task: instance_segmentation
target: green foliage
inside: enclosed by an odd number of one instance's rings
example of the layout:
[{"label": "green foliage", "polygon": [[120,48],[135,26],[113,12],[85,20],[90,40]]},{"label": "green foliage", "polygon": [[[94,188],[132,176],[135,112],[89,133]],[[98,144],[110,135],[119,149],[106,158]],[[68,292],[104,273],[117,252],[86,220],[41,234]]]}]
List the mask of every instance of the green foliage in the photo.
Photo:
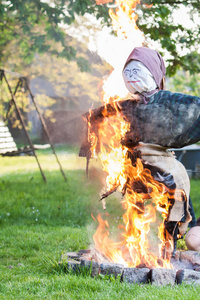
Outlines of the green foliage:
[{"label": "green foliage", "polygon": [[120,283],[121,281],[121,275],[117,275],[117,277],[114,276],[114,274],[108,275],[99,274],[98,277],[100,279],[105,281],[109,281],[113,283],[118,283],[116,282]]},{"label": "green foliage", "polygon": [[192,75],[187,71],[188,72],[181,70],[177,72],[172,78],[168,79],[167,84],[167,89],[172,91],[177,92],[188,94],[199,97],[200,93],[200,74],[194,74]]},{"label": "green foliage", "polygon": [[199,192],[199,182],[200,181],[192,179],[194,180],[191,180],[191,197],[195,213],[197,219],[198,218],[200,217],[200,212],[199,197],[200,199]]},{"label": "green foliage", "polygon": [[[67,1],[61,0],[52,1],[28,0],[9,0],[0,2],[0,32],[1,36],[0,45],[0,60],[1,64],[9,58],[10,52],[10,45],[14,43],[18,53],[18,57],[22,58],[24,62],[31,63],[36,52],[42,54],[46,52],[70,60],[76,60],[81,70],[87,71],[90,65],[80,57],[77,49],[69,44],[69,38],[63,29],[62,25],[72,25],[76,19],[76,16],[83,16],[86,14],[90,14],[101,20],[102,24],[110,26],[111,22],[108,11],[111,5],[110,3],[97,5],[95,0],[71,0]],[[196,27],[189,29],[185,26],[175,24],[172,15],[174,10],[184,6],[188,8],[191,19],[194,19],[195,14],[200,15],[200,6],[199,1],[181,0],[182,1],[166,0],[144,0],[137,6],[136,11],[139,15],[138,21],[138,26],[144,33],[147,39],[153,40],[159,42],[162,48],[167,50],[171,57],[168,61],[169,65],[167,70],[169,75],[173,75],[180,67],[193,73],[200,73],[200,57],[198,52],[200,40],[200,26],[197,21]],[[180,49],[187,49],[187,54],[181,54]],[[116,9],[112,0],[112,8]],[[150,8],[145,4],[152,5]]]},{"label": "green foliage", "polygon": [[[100,90],[102,78],[111,67],[105,62],[101,60],[99,56],[89,51],[86,45],[73,38],[69,38],[68,43],[73,50],[75,47],[80,54],[77,60],[79,65],[74,61],[67,61],[66,58],[54,56],[48,53],[34,56],[32,62],[29,66],[21,60],[17,60],[15,46],[10,48],[11,52],[9,57],[6,62],[6,69],[12,70],[12,69],[21,71],[23,67],[23,75],[31,80],[35,89],[34,94],[35,100],[43,116],[51,120],[51,122],[55,122],[53,115],[53,110],[78,111],[88,110],[93,104],[100,105]],[[34,104],[32,104],[24,83],[22,81],[22,86],[19,87],[15,97],[18,106],[22,113],[27,130],[38,127],[35,121],[32,125],[29,121],[32,115],[36,120]],[[5,117],[10,99],[10,94],[5,80],[2,80],[0,90],[0,115]],[[21,129],[21,125],[13,104],[9,114],[9,121],[12,127]],[[13,94],[19,78],[12,74],[6,72],[6,76],[13,92]],[[87,61],[90,61],[90,73],[88,69]],[[41,124],[39,118],[37,123]],[[33,82],[36,78],[36,83]]]},{"label": "green foliage", "polygon": [[[196,24],[190,29],[174,22],[172,15],[175,9],[180,11],[180,7],[187,7],[190,19],[193,19],[195,12],[200,18],[200,4],[194,1],[184,0],[185,1],[163,0],[157,0],[153,1],[149,0],[150,1],[143,1],[142,3],[152,4],[151,8],[146,7],[141,7],[142,13],[138,21],[138,26],[144,33],[146,37],[159,42],[162,48],[162,49],[166,49],[171,56],[171,58],[167,60],[169,64],[167,70],[167,75],[174,75],[181,66],[184,70],[188,70],[192,74],[200,72],[200,59],[198,51],[199,47],[200,39],[199,31],[200,33],[200,25]],[[185,54],[181,54],[181,50],[185,50]]]},{"label": "green foliage", "polygon": [[43,254],[40,258],[39,256],[40,264],[40,268],[45,272],[49,274],[57,274],[57,275],[65,273],[69,273],[68,266],[68,262],[66,261],[60,261],[61,258],[56,259],[50,256]]},{"label": "green foliage", "polygon": [[187,247],[185,241],[185,236],[183,239],[179,239],[177,243],[177,249],[185,251],[187,250]]},{"label": "green foliage", "polygon": [[[33,60],[33,64],[27,70],[31,75],[32,79],[36,77],[39,78],[44,79],[50,83],[57,97],[54,107],[55,108],[59,108],[60,102],[63,101],[62,105],[62,109],[71,110],[81,110],[91,107],[92,103],[98,105],[100,102],[100,87],[102,78],[111,67],[103,61],[97,56],[88,51],[86,46],[74,39],[71,42],[73,46],[77,48],[81,55],[78,59],[79,63],[79,68],[75,61],[68,62],[63,58],[58,58],[45,54]],[[49,104],[49,101],[45,101],[44,95],[45,91],[42,91],[43,86],[38,88],[39,93],[37,97],[37,102],[44,112],[45,103]],[[85,65],[85,61],[90,61],[91,72],[83,71],[87,68]],[[80,99],[82,102],[82,107],[80,107]],[[84,101],[86,105],[83,105]]]},{"label": "green foliage", "polygon": [[[10,53],[8,45],[14,41],[15,43],[15,48],[18,48],[18,56],[22,58],[26,63],[30,63],[33,60],[35,53],[43,53],[48,52],[57,56],[70,60],[77,58],[77,62],[81,69],[83,69],[83,62],[79,55],[76,55],[76,49],[69,45],[67,36],[61,25],[71,24],[75,19],[75,15],[83,15],[88,12],[96,14],[98,12],[97,18],[102,17],[106,10],[98,9],[99,7],[95,5],[94,1],[87,0],[83,1],[68,1],[68,2],[61,0],[44,2],[39,0],[10,0],[8,1],[1,1],[0,6],[0,32],[1,36],[0,47],[0,62],[3,63],[9,57]],[[88,63],[87,66],[85,70],[88,68]]]}]

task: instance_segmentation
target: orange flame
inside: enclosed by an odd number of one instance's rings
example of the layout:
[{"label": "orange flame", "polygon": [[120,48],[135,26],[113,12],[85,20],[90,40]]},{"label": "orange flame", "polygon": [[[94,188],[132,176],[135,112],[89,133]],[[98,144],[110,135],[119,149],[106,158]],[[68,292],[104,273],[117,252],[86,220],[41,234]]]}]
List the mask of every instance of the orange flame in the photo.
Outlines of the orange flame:
[{"label": "orange flame", "polygon": [[[144,168],[144,166],[139,158],[135,159],[135,164],[131,159],[131,150],[121,144],[126,133],[130,128],[130,124],[126,123],[115,104],[116,116],[105,118],[98,126],[95,132],[91,126],[90,117],[88,119],[88,131],[89,141],[92,145],[91,151],[94,158],[98,154],[95,152],[98,146],[103,169],[108,174],[106,180],[108,192],[113,191],[117,189],[124,194],[124,198],[122,202],[122,206],[125,211],[123,218],[124,225],[119,241],[115,242],[109,237],[109,226],[108,221],[104,220],[99,213],[97,217],[99,224],[96,232],[93,237],[95,248],[106,256],[111,262],[122,263],[126,266],[131,267],[143,266],[150,267],[159,267],[172,268],[168,259],[163,260],[149,250],[148,235],[150,231],[150,224],[157,221],[157,212],[161,213],[163,219],[163,223],[159,226],[158,235],[161,241],[160,252],[166,245],[170,248],[170,238],[167,234],[164,227],[164,220],[167,218],[170,205],[168,200],[169,194],[165,186],[154,179],[149,170]],[[113,28],[117,31],[117,35],[127,38],[134,33],[139,30],[136,24],[137,16],[135,13],[135,7],[141,1],[137,0],[116,0],[115,3],[117,7],[114,12],[111,8],[109,12],[113,23]],[[103,98],[105,103],[114,102],[120,99],[118,96],[109,96],[109,87],[104,93]],[[101,0],[96,0],[96,4],[103,4],[111,1]],[[105,117],[107,114],[107,108],[105,104]]]},{"label": "orange flame", "polygon": [[[140,3],[140,0],[117,0],[115,1],[116,9],[116,14],[113,9],[109,9],[109,14],[112,20],[113,29],[114,29],[118,35],[122,28],[123,29],[123,33],[126,38],[127,29],[133,26],[134,28],[138,29],[137,24],[136,26],[137,16],[135,12],[136,5]],[[105,4],[111,2],[113,2],[113,0],[96,0],[96,5]]]},{"label": "orange flame", "polygon": [[[95,248],[106,256],[111,262],[122,263],[126,266],[131,267],[135,267],[142,264],[148,267],[171,267],[169,260],[158,259],[158,257],[149,251],[148,235],[150,230],[150,225],[157,220],[156,216],[156,212],[161,212],[164,221],[167,217],[170,206],[168,199],[169,195],[167,188],[162,184],[156,181],[152,176],[149,170],[144,168],[141,160],[137,157],[135,166],[128,154],[130,150],[121,144],[121,142],[126,132],[129,131],[130,124],[126,123],[118,111],[117,105],[114,105],[117,112],[117,116],[106,118],[99,125],[98,130],[99,154],[102,163],[103,169],[108,174],[106,180],[108,191],[113,191],[117,189],[122,192],[125,196],[122,202],[122,206],[125,210],[123,217],[124,225],[124,230],[120,237],[120,242],[115,242],[109,238],[109,234],[108,230],[109,226],[108,222],[98,215],[97,219],[99,223],[97,230],[93,237],[95,244]],[[165,229],[162,222],[160,226],[158,235],[162,242],[160,252],[167,242],[169,244],[169,237],[166,237]],[[150,198],[151,204],[146,203]],[[104,114],[107,115],[105,106]],[[94,131],[91,135],[93,139]]]},{"label": "orange flame", "polygon": [[139,30],[139,29],[136,24],[137,18],[138,18],[136,13],[135,15],[135,11],[136,5],[140,3],[140,0],[124,0],[126,1],[120,0],[116,0],[115,3],[117,5],[116,14],[111,8],[109,11],[110,16],[112,20],[113,29],[117,32],[118,35],[122,34],[126,39],[128,37],[128,33],[134,29]]},{"label": "orange flame", "polygon": [[111,2],[113,2],[113,0],[96,0],[96,3],[97,5],[104,4]]},{"label": "orange flame", "polygon": [[[91,157],[97,157],[96,152],[97,142],[97,138],[95,134],[91,129],[91,124],[92,123],[88,122],[88,135],[87,135],[89,138],[90,147]],[[91,114],[92,110],[90,110],[89,112],[90,114],[90,118],[91,116]]]},{"label": "orange flame", "polygon": [[[114,43],[113,47],[112,56],[110,53],[111,60],[111,64],[114,68],[114,70],[108,78],[104,82],[103,91],[103,102],[108,103],[120,100],[118,95],[121,95],[121,97],[126,97],[127,93],[124,83],[120,81],[117,74],[121,74],[122,68],[128,55],[134,46],[142,46],[145,41],[144,35],[138,27],[136,23],[138,17],[135,11],[136,7],[140,2],[140,0],[116,0],[114,6],[115,4],[115,9],[109,9],[109,14],[111,18],[112,22],[112,26],[117,35],[116,39],[120,40],[120,44],[123,45],[123,51],[116,50],[118,43]],[[106,2],[98,0],[98,4],[103,4]],[[119,50],[121,47],[119,45]],[[117,88],[117,93],[115,92]]]}]

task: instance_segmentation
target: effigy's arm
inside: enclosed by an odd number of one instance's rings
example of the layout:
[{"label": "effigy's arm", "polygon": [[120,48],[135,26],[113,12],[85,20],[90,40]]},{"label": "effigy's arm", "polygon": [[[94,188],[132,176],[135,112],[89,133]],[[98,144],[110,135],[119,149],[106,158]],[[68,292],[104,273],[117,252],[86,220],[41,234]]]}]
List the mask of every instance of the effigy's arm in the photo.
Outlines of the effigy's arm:
[{"label": "effigy's arm", "polygon": [[[125,136],[122,143],[129,148],[134,147],[139,142],[154,144],[169,148],[180,148],[198,142],[200,139],[200,98],[177,93],[173,93],[166,91],[161,91],[154,96],[153,100],[146,104],[142,104],[133,100],[129,100],[114,102],[110,104],[104,105],[87,113],[83,116],[90,126],[90,130],[98,136],[98,127],[105,118],[108,118],[118,114],[122,115],[125,120],[130,123],[130,129]],[[89,142],[88,131],[80,151],[80,156],[88,157],[89,150],[91,146]],[[98,153],[98,144],[97,146],[96,153]]]},{"label": "effigy's arm", "polygon": [[[103,105],[95,109],[91,110],[83,115],[83,118],[87,124],[87,129],[79,152],[79,156],[81,157],[85,157],[90,158],[91,154],[90,150],[92,147],[92,143],[90,139],[90,133],[94,133],[98,138],[98,129],[100,124],[107,118],[114,116],[118,114],[123,114],[123,116],[126,116],[128,110],[127,108],[133,100],[127,100],[125,101],[114,102],[112,103]],[[97,142],[96,149],[96,150],[97,155],[99,151],[98,147],[98,144]],[[133,104],[132,102],[131,106],[131,108]]]}]

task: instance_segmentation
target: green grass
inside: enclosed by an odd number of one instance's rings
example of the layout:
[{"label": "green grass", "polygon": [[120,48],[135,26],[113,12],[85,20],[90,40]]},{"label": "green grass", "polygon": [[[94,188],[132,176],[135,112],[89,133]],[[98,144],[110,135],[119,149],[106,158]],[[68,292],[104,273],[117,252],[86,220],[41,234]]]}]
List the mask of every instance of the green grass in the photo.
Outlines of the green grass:
[{"label": "green grass", "polygon": [[195,211],[195,215],[197,219],[198,218],[200,217],[200,180],[191,180],[191,197],[193,205]]},{"label": "green grass", "polygon": [[[38,152],[38,156],[48,182],[45,185],[39,171],[34,157],[19,157],[7,158],[0,157],[0,225],[1,229],[0,258],[0,299],[106,299],[199,299],[200,287],[183,285],[172,287],[158,287],[147,285],[128,284],[97,278],[92,278],[84,274],[76,275],[71,273],[65,274],[62,269],[52,267],[51,261],[59,262],[61,255],[67,251],[75,251],[86,248],[90,245],[92,235],[95,229],[95,223],[91,216],[91,212],[95,217],[99,211],[103,212],[102,205],[98,201],[102,185],[103,172],[98,168],[95,161],[91,161],[90,176],[88,180],[85,175],[85,160],[78,157],[74,149],[60,148],[58,154],[67,178],[67,183],[63,178],[53,155],[47,150]],[[112,195],[107,202],[107,210],[110,214],[111,230],[121,222],[122,212],[119,195]],[[199,198],[200,194],[199,181],[191,182],[192,189],[191,193],[196,215],[200,216]]]}]

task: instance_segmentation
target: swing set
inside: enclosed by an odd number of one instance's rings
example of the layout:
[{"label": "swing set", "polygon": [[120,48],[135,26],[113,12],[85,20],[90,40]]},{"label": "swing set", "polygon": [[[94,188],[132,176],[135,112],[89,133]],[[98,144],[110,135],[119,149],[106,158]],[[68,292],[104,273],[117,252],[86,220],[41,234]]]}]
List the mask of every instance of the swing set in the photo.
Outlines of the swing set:
[{"label": "swing set", "polygon": [[[30,150],[35,157],[35,158],[44,181],[45,182],[47,181],[39,161],[36,153],[36,149],[33,144],[30,137],[25,125],[24,119],[23,119],[21,111],[17,103],[16,97],[18,92],[19,92],[19,89],[23,87],[28,93],[30,97],[30,99],[41,122],[44,131],[48,140],[53,153],[59,166],[61,173],[64,178],[65,182],[67,179],[57,155],[50,135],[46,125],[43,117],[39,110],[38,106],[32,93],[29,85],[27,77],[24,77],[17,73],[12,72],[2,69],[0,69],[0,81],[2,86],[3,81],[5,82],[9,92],[10,99],[4,120],[4,121],[8,121],[10,112],[11,112],[11,108],[14,106],[18,119],[19,120],[21,125],[24,132],[30,148],[25,147],[24,149],[19,149],[16,151],[14,151],[16,155],[22,153],[30,152]],[[14,88],[14,91],[12,91],[11,85],[8,79],[8,78],[7,74],[11,74],[13,76],[17,79],[17,82]],[[9,156],[13,155],[13,150],[10,154],[8,151],[5,155]]]}]

